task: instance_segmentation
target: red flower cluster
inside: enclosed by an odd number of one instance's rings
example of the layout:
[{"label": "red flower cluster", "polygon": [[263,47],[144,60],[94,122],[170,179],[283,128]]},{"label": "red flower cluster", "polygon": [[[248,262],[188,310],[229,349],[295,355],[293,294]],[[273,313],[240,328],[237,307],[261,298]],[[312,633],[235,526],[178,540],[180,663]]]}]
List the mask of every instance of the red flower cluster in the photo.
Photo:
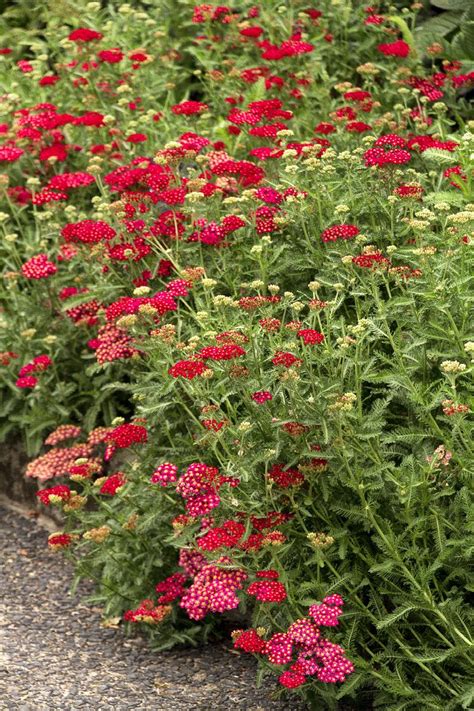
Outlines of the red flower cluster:
[{"label": "red flower cluster", "polygon": [[71,490],[69,486],[65,485],[59,485],[52,487],[38,491],[36,495],[44,505],[48,506],[52,503],[56,503],[58,500],[62,501],[66,501],[70,498],[71,494]]},{"label": "red flower cluster", "polygon": [[377,46],[378,51],[387,56],[393,56],[402,58],[406,58],[410,52],[410,47],[404,40],[398,40],[391,43],[382,43]]},{"label": "red flower cluster", "polygon": [[285,586],[280,581],[274,580],[258,580],[251,584],[247,589],[247,593],[256,597],[257,600],[261,602],[271,602],[280,603],[284,601],[287,597]]},{"label": "red flower cluster", "polygon": [[171,108],[172,112],[177,115],[182,115],[189,116],[194,114],[198,114],[208,110],[208,106],[204,102],[194,101],[189,100],[173,106]]},{"label": "red flower cluster", "polygon": [[33,358],[33,360],[22,367],[18,373],[19,377],[16,381],[16,386],[22,389],[33,388],[38,384],[38,378],[31,374],[37,374],[43,372],[53,365],[53,362],[48,355],[41,355]]},{"label": "red flower cluster", "polygon": [[359,228],[354,225],[348,224],[338,224],[340,225],[335,225],[324,230],[321,235],[321,239],[325,242],[333,242],[339,239],[343,239],[345,240],[350,239],[358,235],[360,232]]},{"label": "red flower cluster", "polygon": [[272,363],[277,366],[282,366],[286,368],[295,367],[299,367],[302,365],[303,361],[289,352],[277,351],[272,359]]},{"label": "red flower cluster", "polygon": [[411,159],[411,155],[409,151],[402,149],[393,149],[385,150],[380,147],[375,147],[367,150],[364,154],[365,165],[368,167],[374,166],[381,167],[392,165],[402,165],[408,163]]},{"label": "red flower cluster", "polygon": [[99,32],[92,30],[88,28],[81,28],[74,30],[69,34],[68,39],[71,41],[78,43],[85,42],[83,43],[89,42],[94,40],[98,40],[102,39],[103,35]]},{"label": "red flower cluster", "polygon": [[117,493],[118,489],[122,488],[127,482],[126,478],[122,472],[117,472],[107,477],[103,484],[101,486],[99,490],[101,494],[113,496]]},{"label": "red flower cluster", "polygon": [[106,435],[106,441],[112,443],[117,448],[126,448],[136,444],[140,444],[146,442],[148,438],[148,434],[147,429],[143,426],[130,423],[125,423],[120,425],[119,425]]},{"label": "red flower cluster", "polygon": [[356,256],[352,258],[352,262],[359,267],[363,268],[372,269],[378,267],[389,267],[391,263],[389,259],[385,257],[382,253],[378,252],[373,252],[371,253],[363,254]]},{"label": "red flower cluster", "polygon": [[321,344],[324,340],[324,335],[317,331],[313,329],[298,329],[297,335],[302,338],[305,345],[310,345]]},{"label": "red flower cluster", "polygon": [[300,486],[304,481],[304,476],[298,469],[292,468],[284,469],[282,465],[278,464],[274,464],[268,472],[267,476],[270,481],[272,481],[282,488],[287,488],[293,486]]},{"label": "red flower cluster", "polygon": [[201,349],[198,354],[200,358],[206,360],[225,361],[244,356],[246,352],[241,346],[234,344],[228,344],[230,345],[216,346],[209,346]]},{"label": "red flower cluster", "polygon": [[102,221],[96,221],[87,219],[76,223],[71,223],[62,228],[61,234],[66,242],[76,242],[86,244],[96,244],[103,241],[111,240],[116,234],[115,230],[106,223]]},{"label": "red flower cluster", "polygon": [[206,364],[201,361],[189,360],[180,360],[168,369],[168,374],[175,378],[181,377],[186,379],[191,380],[209,370]]},{"label": "red flower cluster", "polygon": [[141,444],[146,442],[148,438],[148,433],[146,428],[140,425],[125,423],[116,427],[106,434],[104,441],[108,443],[104,457],[105,461],[109,461],[117,449],[122,449],[127,448],[135,444]]},{"label": "red flower cluster", "polygon": [[128,359],[139,352],[132,346],[132,340],[125,330],[112,324],[106,324],[99,329],[97,338],[91,339],[88,343],[89,347],[95,350],[97,362],[101,364],[117,360]]},{"label": "red flower cluster", "polygon": [[168,604],[176,599],[181,598],[185,591],[184,585],[188,577],[186,574],[179,573],[175,573],[156,585],[155,589],[157,593],[161,594],[157,601],[160,604]]}]

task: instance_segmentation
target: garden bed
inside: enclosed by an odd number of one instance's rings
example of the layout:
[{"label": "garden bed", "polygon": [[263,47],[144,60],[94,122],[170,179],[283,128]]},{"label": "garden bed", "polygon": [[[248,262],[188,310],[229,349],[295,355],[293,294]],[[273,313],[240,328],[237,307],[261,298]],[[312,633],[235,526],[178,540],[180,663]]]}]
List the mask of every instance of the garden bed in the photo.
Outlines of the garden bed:
[{"label": "garden bed", "polygon": [[3,83],[0,147],[4,278],[1,357],[5,415],[0,434],[8,438],[21,431],[27,452],[5,448],[6,485],[12,497],[30,496],[35,481],[41,506],[60,513],[61,526],[48,543],[75,564],[75,580],[95,580],[94,600],[103,610],[104,624],[143,630],[154,650],[229,638],[233,652],[253,654],[259,661],[259,679],[277,675],[280,692],[313,708],[444,709],[470,708],[473,698],[470,552],[472,548],[472,247],[474,223],[474,119],[469,97],[474,81],[470,41],[474,18],[455,0],[450,12],[430,18],[422,4],[368,7],[345,0],[233,3],[229,7],[163,0],[150,4],[88,3],[83,12],[42,10],[28,30],[31,42],[0,48]]}]

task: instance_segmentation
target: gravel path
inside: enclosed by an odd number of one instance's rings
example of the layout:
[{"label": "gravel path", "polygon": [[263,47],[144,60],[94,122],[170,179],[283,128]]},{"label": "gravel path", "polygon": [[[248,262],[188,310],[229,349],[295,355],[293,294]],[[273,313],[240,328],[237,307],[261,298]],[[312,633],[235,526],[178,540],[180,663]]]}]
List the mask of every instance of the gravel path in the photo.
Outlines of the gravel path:
[{"label": "gravel path", "polygon": [[0,571],[0,711],[100,711],[198,711],[203,709],[242,711],[295,711],[303,707],[272,699],[273,685],[257,689],[254,680],[255,665],[251,658],[229,653],[229,645],[210,645],[204,648],[152,653],[142,638],[125,638],[121,631],[101,628],[99,613],[81,603],[81,589],[75,597],[68,594],[72,571],[63,558],[46,549],[47,532],[34,521],[0,506],[0,544],[2,553]]}]

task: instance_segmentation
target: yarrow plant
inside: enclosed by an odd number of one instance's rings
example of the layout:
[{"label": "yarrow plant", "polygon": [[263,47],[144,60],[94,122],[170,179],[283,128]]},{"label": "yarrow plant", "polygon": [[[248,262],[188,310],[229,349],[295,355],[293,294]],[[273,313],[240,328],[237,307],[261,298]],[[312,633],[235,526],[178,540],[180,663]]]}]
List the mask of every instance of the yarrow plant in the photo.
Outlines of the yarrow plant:
[{"label": "yarrow plant", "polygon": [[157,647],[204,640],[233,626],[233,649],[256,656],[262,674],[274,674],[280,692],[298,696],[314,708],[336,709],[340,700],[359,708],[467,710],[473,702],[472,577],[468,571],[472,544],[472,370],[474,346],[470,315],[474,216],[474,122],[468,104],[474,73],[442,44],[417,46],[421,3],[398,9],[347,2],[239,2],[224,6],[165,0],[145,8],[88,3],[83,14],[58,21],[46,15],[44,35],[25,56],[21,45],[0,49],[6,92],[0,98],[0,147],[4,281],[0,361],[7,415],[1,432],[23,432],[32,458],[25,475],[39,481],[38,501],[63,512],[64,529],[50,536],[49,545],[76,562],[78,576],[93,578],[106,620],[119,617],[128,630],[139,625]]}]

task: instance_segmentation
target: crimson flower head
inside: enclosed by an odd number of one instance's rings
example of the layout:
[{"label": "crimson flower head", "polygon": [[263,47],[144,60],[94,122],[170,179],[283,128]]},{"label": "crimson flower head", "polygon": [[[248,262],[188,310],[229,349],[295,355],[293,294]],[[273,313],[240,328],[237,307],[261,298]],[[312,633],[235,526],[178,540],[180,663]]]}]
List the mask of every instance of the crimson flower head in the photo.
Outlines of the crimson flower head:
[{"label": "crimson flower head", "polygon": [[52,364],[52,360],[46,355],[41,355],[35,357],[32,361],[22,366],[18,374],[19,376],[16,382],[16,386],[23,389],[36,387],[38,380],[33,374],[43,371],[50,367]]},{"label": "crimson flower head", "polygon": [[203,374],[203,372],[209,368],[201,361],[182,360],[179,361],[169,368],[168,374],[175,378],[181,377],[186,379],[191,380],[198,376]]},{"label": "crimson flower head", "polygon": [[74,30],[69,34],[68,39],[76,43],[85,42],[89,42],[95,40],[99,40],[104,36],[99,32],[95,31],[88,28],[79,28]]},{"label": "crimson flower head", "polygon": [[123,58],[124,54],[121,50],[117,48],[112,48],[114,49],[103,50],[98,53],[98,58],[103,62],[111,64],[119,63]]},{"label": "crimson flower head", "polygon": [[218,361],[224,361],[229,360],[243,356],[246,352],[241,346],[234,344],[228,344],[230,345],[216,346],[210,346],[202,348],[199,353],[200,357],[206,360],[207,359]]},{"label": "crimson flower head", "polygon": [[175,482],[177,479],[178,467],[174,464],[166,462],[157,467],[150,479],[150,482],[160,484],[161,486],[165,486],[169,483]]},{"label": "crimson flower head", "polygon": [[117,448],[126,448],[132,445],[146,442],[148,437],[148,433],[146,428],[142,426],[129,423],[124,423],[114,428],[107,436],[106,441],[112,443]]},{"label": "crimson flower head", "polygon": [[21,269],[22,273],[26,278],[38,280],[40,279],[49,277],[57,272],[57,268],[55,264],[48,260],[47,254],[41,253],[34,256],[22,265]]},{"label": "crimson flower head", "polygon": [[126,138],[127,142],[135,144],[141,143],[147,141],[147,137],[146,134],[140,133],[135,133],[130,135]]},{"label": "crimson flower head", "polygon": [[398,40],[392,43],[380,44],[377,47],[378,51],[387,56],[393,56],[402,58],[406,58],[410,52],[410,47],[404,40]]},{"label": "crimson flower head", "polygon": [[297,367],[301,366],[303,361],[290,352],[281,351],[277,351],[273,357],[272,360],[273,365],[278,366],[282,366],[288,368],[293,366]]},{"label": "crimson flower head", "polygon": [[373,147],[366,151],[363,156],[366,167],[376,166],[381,167],[389,165],[403,165],[411,160],[411,155],[409,151],[401,148],[396,148],[385,150],[380,147]]},{"label": "crimson flower head", "polygon": [[75,223],[66,224],[60,233],[66,242],[78,242],[88,244],[94,244],[112,239],[116,234],[115,230],[106,223],[102,221],[85,220]]},{"label": "crimson flower head", "polygon": [[319,344],[324,341],[324,335],[316,330],[312,329],[300,329],[297,333],[298,336],[303,339],[304,345],[310,345]]},{"label": "crimson flower head", "polygon": [[176,105],[172,106],[171,111],[176,115],[184,115],[188,116],[190,115],[202,113],[208,109],[208,105],[202,102],[189,100]]},{"label": "crimson flower head", "polygon": [[124,486],[126,482],[126,478],[122,472],[116,472],[108,477],[102,485],[99,491],[102,494],[113,496],[116,494],[117,490]]},{"label": "crimson flower head", "polygon": [[305,683],[306,679],[305,675],[298,671],[294,671],[288,670],[279,675],[279,683],[289,689],[297,688]]},{"label": "crimson flower head", "polygon": [[314,132],[317,133],[324,135],[330,134],[336,131],[336,127],[332,124],[327,122],[321,122],[314,128]]},{"label": "crimson flower head", "polygon": [[181,598],[185,591],[184,585],[188,578],[187,574],[179,573],[175,573],[170,576],[155,586],[156,592],[161,594],[157,602],[160,604],[166,604],[171,602],[178,598]]},{"label": "crimson flower head", "polygon": [[375,252],[371,253],[359,255],[352,258],[352,262],[358,266],[362,268],[366,268],[370,269],[378,266],[383,267],[390,267],[390,261],[379,252]]},{"label": "crimson flower head", "polygon": [[45,370],[53,364],[53,362],[49,356],[45,355],[41,355],[33,358],[34,372]]},{"label": "crimson flower head", "polygon": [[234,649],[239,649],[248,653],[259,653],[263,652],[266,643],[259,635],[255,629],[250,629],[243,631],[237,630],[233,633],[234,643]]},{"label": "crimson flower head", "polygon": [[285,587],[281,582],[274,580],[258,580],[250,585],[247,590],[248,594],[255,596],[258,601],[265,602],[272,602],[281,603],[286,599],[287,595]]},{"label": "crimson flower head", "polygon": [[29,388],[33,389],[38,383],[38,379],[34,376],[24,376],[18,378],[15,383],[18,388],[25,389],[29,389]]},{"label": "crimson flower head", "polygon": [[282,465],[278,464],[274,464],[268,472],[268,479],[274,482],[278,486],[282,488],[287,488],[291,486],[300,486],[304,481],[304,475],[296,468],[291,468],[284,469]]},{"label": "crimson flower head", "polygon": [[39,86],[50,86],[56,84],[59,80],[60,82],[60,77],[57,75],[48,75],[43,77],[38,81]]}]

